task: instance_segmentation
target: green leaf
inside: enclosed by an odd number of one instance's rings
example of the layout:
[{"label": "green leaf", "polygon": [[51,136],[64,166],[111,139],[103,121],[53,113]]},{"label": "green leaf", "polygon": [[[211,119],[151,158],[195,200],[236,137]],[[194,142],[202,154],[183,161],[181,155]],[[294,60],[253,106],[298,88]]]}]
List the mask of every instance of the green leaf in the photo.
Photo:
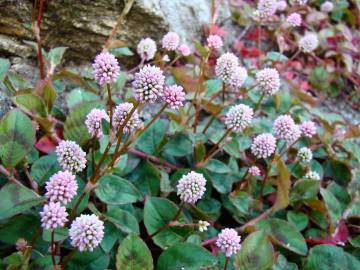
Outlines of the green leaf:
[{"label": "green leaf", "polygon": [[130,56],[134,55],[134,53],[127,47],[124,47],[120,48],[114,48],[110,49],[110,53],[114,55],[115,57]]},{"label": "green leaf", "polygon": [[168,121],[162,120],[163,119],[158,119],[143,133],[138,137],[136,145],[137,146],[135,147],[144,152],[152,155],[157,153],[158,149],[163,138],[167,130],[168,126]]},{"label": "green leaf", "polygon": [[43,156],[34,162],[31,168],[31,170],[30,174],[34,181],[35,181],[41,186],[55,173],[61,169],[57,160],[56,154],[52,154],[50,155]]},{"label": "green leaf", "polygon": [[130,213],[115,206],[109,206],[109,208],[107,214],[107,220],[117,227],[117,228],[126,233],[134,233],[139,234],[139,227],[137,219],[131,214]]},{"label": "green leaf", "polygon": [[287,214],[287,219],[292,225],[296,227],[298,231],[301,231],[307,227],[309,220],[308,216],[302,212],[288,211]]},{"label": "green leaf", "polygon": [[266,58],[269,60],[279,62],[283,62],[288,60],[288,58],[284,55],[278,52],[272,51],[271,51],[267,53]]},{"label": "green leaf", "polygon": [[156,196],[158,194],[160,187],[161,176],[159,170],[148,161],[146,160],[147,161],[142,161],[136,168],[129,177],[128,179],[132,180],[132,181],[135,185],[143,194]]},{"label": "green leaf", "polygon": [[231,171],[231,170],[227,165],[220,161],[215,159],[211,159],[205,166],[205,168],[212,172],[223,174],[230,173]]},{"label": "green leaf", "polygon": [[177,135],[171,139],[169,141],[164,147],[164,151],[166,155],[174,156],[176,157],[180,157],[185,156],[192,153],[193,152],[193,148],[192,144],[190,140],[186,135],[182,134]]},{"label": "green leaf", "polygon": [[[144,208],[144,223],[148,233],[150,235],[155,232],[159,229],[164,227],[172,221],[176,215],[178,208],[173,202],[169,200],[164,198],[151,197],[146,200]],[[164,249],[183,241],[189,232],[189,228],[181,227],[170,227],[163,230],[157,234],[152,238],[155,244],[156,244]],[[180,221],[184,219],[184,216],[182,213],[179,216]]]},{"label": "green leaf", "polygon": [[172,270],[176,269],[197,270],[207,268],[213,268],[217,263],[217,259],[210,252],[203,248],[199,246],[193,244],[187,243],[182,243],[176,245],[169,248],[160,255],[157,265],[157,270]]},{"label": "green leaf", "polygon": [[249,235],[242,244],[240,251],[236,254],[235,259],[236,270],[268,270],[272,266],[274,261],[273,257],[274,255],[273,248],[270,242],[266,238],[266,234],[262,231],[258,231]]},{"label": "green leaf", "polygon": [[64,135],[65,139],[70,140],[77,142],[81,146],[83,145],[91,138],[89,134],[85,125],[85,120],[87,115],[91,109],[96,108],[101,108],[101,104],[97,102],[86,102],[80,104],[73,109],[70,113],[65,122],[64,127]]},{"label": "green leaf", "polygon": [[278,257],[276,262],[274,266],[273,264],[272,270],[298,270],[298,268],[296,264],[294,263],[289,263],[286,258],[286,257],[280,254]]},{"label": "green leaf", "polygon": [[315,269],[320,270],[335,270],[356,269],[360,269],[360,261],[351,255],[345,252],[342,248],[331,245],[317,245],[310,250],[309,255],[306,262],[304,270],[311,270]]},{"label": "green leaf", "polygon": [[63,54],[64,54],[67,48],[68,47],[58,47],[51,49],[48,54],[48,59],[50,63],[52,68],[54,68],[61,63],[62,57],[63,59]]},{"label": "green leaf", "polygon": [[113,175],[105,175],[99,179],[99,183],[95,190],[97,197],[102,201],[108,204],[118,205],[123,204],[133,203],[139,201],[142,197],[139,191],[135,187],[132,183],[120,177]]},{"label": "green leaf", "polygon": [[255,225],[256,229],[261,230],[261,229],[265,231],[271,239],[281,246],[300,255],[306,256],[307,252],[307,246],[304,238],[297,230],[294,226],[283,220],[275,218],[269,218],[260,221]]},{"label": "green leaf", "polygon": [[279,173],[277,179],[277,192],[276,201],[274,205],[274,211],[279,210],[287,207],[289,203],[289,190],[291,185],[290,178],[290,174],[283,160],[279,159],[277,163],[277,169]]},{"label": "green leaf", "polygon": [[48,113],[52,113],[51,112],[57,96],[56,91],[52,83],[53,82],[49,80],[44,86],[43,90],[43,94],[42,96],[46,105]]},{"label": "green leaf", "polygon": [[46,117],[47,115],[47,109],[43,99],[39,96],[31,93],[21,93],[13,97],[13,100],[16,105],[24,111],[35,115],[39,117]]},{"label": "green leaf", "polygon": [[[66,239],[67,239],[68,235],[68,229],[66,228],[56,228],[54,231],[54,241],[62,241]],[[49,242],[51,242],[51,229],[45,229],[47,230],[43,230],[43,237],[44,241]]]},{"label": "green leaf", "polygon": [[135,234],[129,234],[121,243],[117,252],[116,259],[116,270],[153,270],[153,261],[152,256],[150,251],[142,239]]},{"label": "green leaf", "polygon": [[0,58],[0,82],[2,82],[3,81],[10,66],[10,61],[8,59]]},{"label": "green leaf", "polygon": [[3,118],[0,123],[0,156],[3,163],[5,167],[9,167],[11,168],[17,165],[30,151],[32,147],[35,142],[35,133],[30,119],[18,109],[14,109],[7,113]]},{"label": "green leaf", "polygon": [[67,105],[69,108],[73,108],[77,105],[87,101],[94,101],[99,100],[99,96],[91,92],[85,90],[81,88],[75,88],[67,95],[66,99]]},{"label": "green leaf", "polygon": [[321,187],[320,192],[325,202],[328,212],[331,221],[333,225],[336,225],[337,221],[341,218],[342,212],[342,210],[339,202],[335,196],[328,190],[322,188]]},{"label": "green leaf", "polygon": [[325,172],[325,176],[334,178],[334,179],[339,185],[346,186],[351,180],[352,175],[351,174],[351,170],[350,166],[346,163],[338,160],[328,160],[326,163],[325,168],[326,166]]},{"label": "green leaf", "polygon": [[298,180],[295,184],[293,188],[291,189],[290,198],[291,202],[294,203],[303,200],[311,200],[316,199],[316,197],[320,189],[320,182],[316,180]]},{"label": "green leaf", "polygon": [[0,191],[0,220],[5,219],[26,211],[35,206],[40,204],[44,199],[31,190],[23,186],[12,183],[7,183]]}]

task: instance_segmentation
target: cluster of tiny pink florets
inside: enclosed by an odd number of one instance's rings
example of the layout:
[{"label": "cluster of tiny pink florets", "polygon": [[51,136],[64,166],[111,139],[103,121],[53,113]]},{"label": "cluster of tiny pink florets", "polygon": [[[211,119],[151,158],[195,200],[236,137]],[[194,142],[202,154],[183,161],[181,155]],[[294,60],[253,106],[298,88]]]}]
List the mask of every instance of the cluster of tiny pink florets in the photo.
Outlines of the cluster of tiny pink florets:
[{"label": "cluster of tiny pink florets", "polygon": [[109,122],[109,117],[105,111],[106,110],[101,109],[97,109],[95,108],[90,111],[87,116],[85,122],[85,124],[90,135],[95,138],[100,138],[103,136],[102,125],[102,120],[105,120]]},{"label": "cluster of tiny pink florets", "polygon": [[117,59],[111,54],[107,52],[103,52],[103,53],[98,54],[95,59],[93,65],[93,69],[95,80],[101,85],[108,84],[112,82],[116,82],[120,69]]},{"label": "cluster of tiny pink florets", "polygon": [[235,254],[240,250],[241,246],[240,241],[241,243],[241,238],[238,234],[234,229],[224,228],[218,235],[216,242],[217,247],[224,253],[225,253],[226,257],[230,257]]},{"label": "cluster of tiny pink florets", "polygon": [[274,122],[273,128],[276,138],[285,140],[286,142],[291,143],[295,142],[299,137],[300,137],[301,133],[299,126],[295,124],[295,123],[291,116],[287,115],[280,115]]},{"label": "cluster of tiny pink florets", "polygon": [[260,159],[261,158],[267,158],[269,157],[275,152],[276,148],[276,140],[274,136],[272,134],[268,133],[263,133],[265,134],[261,134],[254,138],[253,142],[251,146],[251,151],[254,156]]},{"label": "cluster of tiny pink florets", "polygon": [[194,204],[200,199],[201,199],[205,192],[206,188],[205,189],[206,181],[206,180],[202,174],[193,171],[183,176],[182,177],[179,181],[177,187],[177,193],[182,201],[187,203]]},{"label": "cluster of tiny pink florets", "polygon": [[238,65],[238,58],[232,53],[225,53],[218,58],[216,62],[215,70],[216,76],[218,76],[224,83],[229,84],[231,80],[231,76],[232,76],[235,70]]},{"label": "cluster of tiny pink florets", "polygon": [[290,26],[295,27],[301,26],[302,20],[301,15],[298,13],[294,12],[287,16],[286,21]]},{"label": "cluster of tiny pink florets", "polygon": [[164,89],[163,95],[162,97],[164,101],[168,104],[174,109],[178,109],[183,106],[183,103],[185,99],[185,93],[182,86],[176,85],[172,85],[170,86],[166,86]]},{"label": "cluster of tiny pink florets", "polygon": [[316,126],[314,122],[312,121],[304,121],[300,126],[300,130],[305,137],[309,137],[309,138],[313,137],[316,133]]},{"label": "cluster of tiny pink florets", "polygon": [[155,54],[157,50],[156,44],[154,40],[150,38],[143,38],[145,39],[141,39],[137,46],[137,51],[141,58],[144,60],[148,61],[154,58]]},{"label": "cluster of tiny pink florets", "polygon": [[218,49],[222,47],[223,46],[223,42],[221,37],[217,35],[209,35],[209,37],[207,39],[207,43],[208,47],[214,49]]},{"label": "cluster of tiny pink florets", "polygon": [[68,220],[67,217],[68,215],[64,206],[61,206],[60,202],[48,202],[50,203],[44,205],[42,212],[40,212],[42,227],[46,229],[54,229],[58,228],[63,227]]},{"label": "cluster of tiny pink florets", "polygon": [[84,170],[85,169],[87,160],[86,159],[86,154],[81,148],[79,145],[72,141],[66,140],[62,140],[56,148],[56,152],[58,161],[63,170],[67,170],[73,172],[80,172]]},{"label": "cluster of tiny pink florets", "polygon": [[237,90],[243,85],[246,80],[248,76],[247,70],[243,67],[239,66],[234,69],[229,81],[229,85],[235,90]]},{"label": "cluster of tiny pink florets", "polygon": [[167,34],[163,36],[162,41],[162,47],[167,50],[170,51],[174,51],[178,48],[180,40],[179,36],[177,33],[173,32],[168,32]]},{"label": "cluster of tiny pink florets", "polygon": [[234,132],[239,132],[249,126],[251,122],[253,117],[253,113],[254,113],[252,108],[248,106],[243,104],[232,106],[226,115],[225,120],[225,124],[228,130],[229,129],[230,129]]},{"label": "cluster of tiny pink florets", "polygon": [[251,176],[255,176],[256,177],[261,175],[261,173],[260,169],[256,166],[251,166],[248,170],[248,172]]},{"label": "cluster of tiny pink florets", "polygon": [[78,187],[78,185],[75,179],[75,175],[67,171],[59,171],[50,177],[49,181],[45,185],[46,192],[45,196],[52,202],[59,202],[65,205],[70,202],[75,195]]},{"label": "cluster of tiny pink florets", "polygon": [[257,7],[257,10],[261,19],[267,19],[275,14],[278,7],[277,2],[277,0],[259,0]]},{"label": "cluster of tiny pink florets", "polygon": [[[112,123],[114,127],[116,130],[122,127],[123,127],[123,133],[128,133],[140,127],[142,123],[136,110],[134,111],[129,119],[127,119],[129,116],[134,107],[133,103],[125,102],[116,106],[114,110],[113,115]],[[123,126],[125,124],[124,128]]]},{"label": "cluster of tiny pink florets", "polygon": [[259,87],[265,95],[272,95],[276,93],[279,90],[280,86],[280,79],[279,74],[277,70],[273,68],[265,68],[256,73],[256,81]]}]

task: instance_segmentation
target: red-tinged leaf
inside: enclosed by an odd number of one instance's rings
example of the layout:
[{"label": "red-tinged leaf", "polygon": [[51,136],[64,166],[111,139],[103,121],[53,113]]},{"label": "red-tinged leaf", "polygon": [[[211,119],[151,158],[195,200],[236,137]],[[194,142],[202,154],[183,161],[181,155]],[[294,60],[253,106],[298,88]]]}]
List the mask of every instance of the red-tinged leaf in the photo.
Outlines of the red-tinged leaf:
[{"label": "red-tinged leaf", "polygon": [[35,148],[40,151],[45,153],[49,153],[54,152],[56,147],[57,143],[50,139],[51,138],[47,135],[45,135],[39,139],[35,144]]},{"label": "red-tinged leaf", "polygon": [[287,207],[289,203],[289,190],[291,185],[290,178],[290,173],[287,168],[284,161],[281,158],[277,163],[277,167],[279,174],[277,178],[277,194],[276,201],[274,207],[274,211],[278,210],[283,209]]},{"label": "red-tinged leaf", "polygon": [[349,233],[348,229],[344,221],[340,221],[332,237],[337,243],[345,243],[348,241]]}]

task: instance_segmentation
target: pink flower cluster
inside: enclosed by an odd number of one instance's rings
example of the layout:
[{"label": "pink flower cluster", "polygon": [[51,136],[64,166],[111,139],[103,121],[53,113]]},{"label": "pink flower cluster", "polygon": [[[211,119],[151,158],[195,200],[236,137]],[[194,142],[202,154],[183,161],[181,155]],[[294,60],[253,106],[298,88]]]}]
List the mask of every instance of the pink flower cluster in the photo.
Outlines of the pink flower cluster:
[{"label": "pink flower cluster", "polygon": [[301,26],[302,20],[301,15],[298,13],[294,12],[287,16],[286,21],[290,26],[295,27]]},{"label": "pink flower cluster", "polygon": [[232,53],[225,53],[218,58],[216,62],[215,70],[216,76],[218,76],[224,83],[229,84],[232,76],[235,70],[238,65],[238,58]]},{"label": "pink flower cluster", "polygon": [[225,119],[225,124],[228,130],[229,129],[230,129],[234,132],[239,132],[243,130],[250,125],[251,122],[253,117],[253,113],[254,113],[252,108],[246,105],[242,104],[238,104],[230,108],[230,109],[227,113]]},{"label": "pink flower cluster", "polygon": [[206,188],[205,189],[206,181],[206,180],[202,174],[191,171],[191,172],[187,174],[182,176],[178,183],[177,188],[177,193],[182,201],[187,203],[194,204],[200,199],[201,199],[205,192]]},{"label": "pink flower cluster", "polygon": [[175,85],[171,85],[164,88],[163,97],[162,95],[163,100],[167,103],[174,109],[178,109],[183,106],[183,103],[185,99],[185,93],[182,86]]},{"label": "pink flower cluster", "polygon": [[63,170],[67,170],[73,172],[80,172],[84,170],[85,169],[87,160],[86,159],[86,153],[82,150],[80,146],[74,142],[69,140],[62,140],[56,148],[55,153],[56,151],[58,161]]},{"label": "pink flower cluster", "polygon": [[[115,108],[113,114],[113,118],[112,123],[115,129],[119,129],[121,127],[125,124],[126,120],[131,112],[135,106],[131,103],[127,102],[119,104]],[[128,133],[140,127],[142,123],[136,110],[134,112],[128,120],[126,124],[123,129],[123,133]]]},{"label": "pink flower cluster", "polygon": [[154,58],[155,54],[157,50],[156,44],[154,40],[150,38],[143,38],[145,39],[141,39],[139,43],[138,42],[137,51],[138,53],[142,59],[148,61]]},{"label": "pink flower cluster", "polygon": [[112,82],[116,82],[120,69],[117,59],[111,54],[107,52],[104,52],[97,55],[94,61],[93,66],[95,80],[101,85],[108,84]]},{"label": "pink flower cluster", "polygon": [[263,133],[265,134],[261,134],[254,138],[253,142],[251,146],[251,151],[254,156],[259,159],[264,157],[264,159],[269,157],[275,152],[276,148],[276,140],[274,136],[272,134],[268,133]]},{"label": "pink flower cluster", "polygon": [[218,49],[222,47],[223,46],[223,42],[221,37],[217,35],[209,35],[209,37],[207,39],[207,44],[209,48],[214,49]]},{"label": "pink flower cluster", "polygon": [[99,139],[103,136],[102,125],[102,121],[103,119],[109,122],[109,117],[105,111],[106,110],[101,109],[97,109],[95,108],[90,111],[87,116],[85,122],[85,124],[87,128],[90,135],[95,138]]},{"label": "pink flower cluster", "polygon": [[259,0],[257,7],[257,10],[261,19],[267,19],[275,14],[278,7],[277,0]]},{"label": "pink flower cluster", "polygon": [[304,136],[311,138],[312,137],[316,134],[316,126],[314,122],[312,121],[304,121],[300,126],[300,130]]},{"label": "pink flower cluster", "polygon": [[277,70],[273,68],[264,68],[264,69],[256,73],[256,81],[259,87],[263,92],[266,95],[272,95],[276,93],[279,90],[280,86],[280,79],[279,74]]},{"label": "pink flower cluster", "polygon": [[51,202],[59,202],[65,205],[70,202],[75,195],[78,188],[78,185],[75,179],[75,175],[74,175],[67,171],[59,171],[50,177],[49,181],[47,182],[45,187],[46,191],[47,191],[45,195],[49,200]]},{"label": "pink flower cluster", "polygon": [[60,202],[48,202],[50,203],[44,205],[43,210],[40,214],[41,217],[42,227],[46,229],[53,229],[61,227],[63,227],[68,220],[67,217],[68,215],[65,207],[60,205]]},{"label": "pink flower cluster", "polygon": [[180,40],[180,39],[177,33],[173,32],[168,32],[167,34],[163,36],[162,41],[162,47],[167,50],[170,51],[174,51],[178,48]]},{"label": "pink flower cluster", "polygon": [[274,121],[273,128],[276,138],[285,140],[288,144],[295,142],[301,136],[301,132],[299,126],[295,124],[295,123],[291,116],[287,115],[281,115]]},{"label": "pink flower cluster", "polygon": [[238,234],[234,229],[224,228],[218,235],[216,242],[217,247],[224,253],[225,253],[226,257],[230,257],[235,254],[240,250],[241,246],[240,241],[241,243],[241,238]]},{"label": "pink flower cluster", "polygon": [[251,166],[248,170],[249,175],[256,177],[261,175],[261,171],[260,170],[257,166]]}]

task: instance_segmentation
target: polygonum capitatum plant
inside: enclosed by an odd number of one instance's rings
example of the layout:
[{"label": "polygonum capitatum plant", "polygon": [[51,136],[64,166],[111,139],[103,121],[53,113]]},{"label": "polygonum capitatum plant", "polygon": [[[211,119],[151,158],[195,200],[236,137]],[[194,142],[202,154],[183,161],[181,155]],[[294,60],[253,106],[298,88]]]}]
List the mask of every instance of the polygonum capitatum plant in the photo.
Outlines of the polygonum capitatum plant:
[{"label": "polygonum capitatum plant", "polygon": [[[116,37],[117,23],[103,49],[87,63],[93,74],[83,76],[59,66],[66,48],[55,48],[47,52],[42,46],[41,35],[36,35],[40,75],[40,81],[33,84],[21,80],[9,68],[9,60],[0,59],[0,86],[12,100],[13,108],[0,120],[0,241],[1,265],[8,269],[140,269],[240,269],[255,270],[278,269],[359,269],[360,149],[354,138],[360,134],[359,127],[349,125],[338,114],[321,112],[316,106],[319,101],[315,91],[307,92],[301,87],[314,77],[309,71],[315,63],[323,70],[325,80],[334,56],[342,52],[327,53],[323,30],[336,19],[331,16],[340,10],[336,1],[291,1],[261,0],[257,1],[233,1],[234,20],[246,25],[234,45],[228,46],[230,38],[217,19],[221,1],[212,1],[211,10],[212,17],[204,36],[191,43],[182,43],[187,37],[171,31],[159,38],[142,36],[134,48],[137,58],[129,48],[118,48]],[[42,3],[33,10],[40,18],[33,26],[35,34],[41,30]],[[65,103],[56,102],[61,91],[65,91]],[[342,75],[357,85],[350,71]],[[338,57],[336,71],[341,74],[343,68]],[[317,23],[313,16],[320,16],[323,23]],[[132,69],[127,67],[138,60]]]}]

